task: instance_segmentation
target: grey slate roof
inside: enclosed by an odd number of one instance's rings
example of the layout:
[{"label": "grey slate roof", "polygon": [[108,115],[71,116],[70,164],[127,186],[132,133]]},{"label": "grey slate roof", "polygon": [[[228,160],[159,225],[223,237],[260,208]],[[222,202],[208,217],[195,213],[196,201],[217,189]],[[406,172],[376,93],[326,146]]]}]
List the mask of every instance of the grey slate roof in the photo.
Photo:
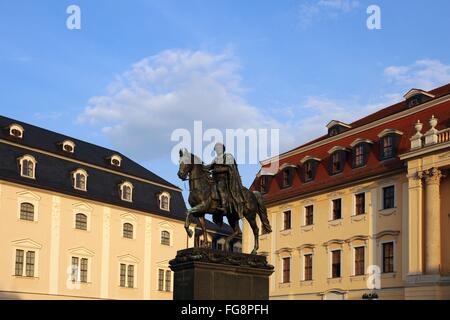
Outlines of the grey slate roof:
[{"label": "grey slate roof", "polygon": [[[0,116],[0,139],[7,140],[20,145],[16,146],[0,143],[0,179],[25,185],[101,202],[181,220],[184,220],[186,208],[181,192],[177,187],[118,152],[98,146],[41,128],[12,119]],[[17,159],[26,154],[31,154],[37,161],[36,180],[24,178],[20,176],[19,164]],[[72,185],[71,172],[80,168],[86,170],[88,174],[88,192],[75,190]],[[126,180],[134,184],[133,197],[133,203],[122,201],[119,196],[118,185]],[[117,174],[78,164],[68,160],[55,157],[38,152],[33,152],[20,146],[29,147],[93,165],[115,171]],[[158,194],[165,191],[171,194],[170,212],[159,209]],[[24,136],[22,140],[10,136],[7,127],[14,123],[21,125],[24,129]],[[76,145],[74,154],[65,153],[59,144],[66,139],[73,141]],[[110,165],[108,158],[116,153],[122,157],[122,164],[120,168]],[[122,176],[121,174],[130,175],[162,185],[161,186]]]}]

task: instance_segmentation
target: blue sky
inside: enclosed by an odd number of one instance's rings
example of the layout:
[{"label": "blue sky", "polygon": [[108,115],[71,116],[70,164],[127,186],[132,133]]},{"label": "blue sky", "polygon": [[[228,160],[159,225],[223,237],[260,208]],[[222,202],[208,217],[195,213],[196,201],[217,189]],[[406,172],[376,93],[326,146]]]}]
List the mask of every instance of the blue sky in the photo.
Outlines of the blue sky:
[{"label": "blue sky", "polygon": [[[175,145],[170,140],[170,132],[177,128],[192,128],[194,120],[203,120],[205,128],[280,128],[281,150],[294,147],[325,132],[325,124],[334,119],[348,122],[401,99],[402,94],[412,87],[428,89],[450,82],[449,0],[390,1],[340,0],[281,1],[231,0],[200,1],[136,0],[131,1],[81,0],[66,1],[0,0],[0,114],[11,117],[123,152],[170,181],[184,188],[176,176],[177,167],[170,162],[170,149]],[[66,7],[76,3],[81,9],[81,30],[67,30],[66,25]],[[381,10],[382,30],[369,30],[366,26],[367,6],[377,4]],[[258,165],[248,165],[241,168],[244,184],[249,185],[258,169]]]}]

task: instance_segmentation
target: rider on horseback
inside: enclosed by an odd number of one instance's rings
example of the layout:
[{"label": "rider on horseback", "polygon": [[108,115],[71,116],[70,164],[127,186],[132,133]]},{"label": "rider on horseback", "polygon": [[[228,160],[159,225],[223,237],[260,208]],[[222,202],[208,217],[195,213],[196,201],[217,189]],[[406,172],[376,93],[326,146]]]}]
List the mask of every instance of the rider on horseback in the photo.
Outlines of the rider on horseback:
[{"label": "rider on horseback", "polygon": [[239,218],[242,219],[244,215],[243,213],[246,205],[246,201],[243,192],[243,188],[237,165],[234,157],[230,154],[225,152],[225,146],[221,143],[217,143],[214,148],[217,155],[216,157],[210,165],[206,166],[207,169],[211,171],[217,187],[221,202],[221,207],[217,208],[225,213],[225,214],[234,210],[238,213]]}]

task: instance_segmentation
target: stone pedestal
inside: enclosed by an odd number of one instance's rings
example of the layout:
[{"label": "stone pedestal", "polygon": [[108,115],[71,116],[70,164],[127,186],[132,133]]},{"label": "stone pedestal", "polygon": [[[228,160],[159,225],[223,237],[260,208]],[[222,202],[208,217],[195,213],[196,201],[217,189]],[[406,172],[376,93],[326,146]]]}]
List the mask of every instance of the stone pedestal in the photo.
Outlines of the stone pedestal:
[{"label": "stone pedestal", "polygon": [[273,267],[267,263],[266,257],[239,253],[221,251],[205,248],[192,248],[178,251],[176,258],[170,261],[170,267],[174,273],[174,300],[268,300],[269,296],[269,277],[273,272]]}]

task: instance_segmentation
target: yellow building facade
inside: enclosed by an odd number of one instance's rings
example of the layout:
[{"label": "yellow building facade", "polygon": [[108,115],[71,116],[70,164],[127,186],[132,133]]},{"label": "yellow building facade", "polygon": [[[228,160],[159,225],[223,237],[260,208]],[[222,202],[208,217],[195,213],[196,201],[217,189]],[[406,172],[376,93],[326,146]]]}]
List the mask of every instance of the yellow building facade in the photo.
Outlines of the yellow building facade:
[{"label": "yellow building facade", "polygon": [[[349,124],[333,121],[328,125],[329,134],[264,162],[251,188],[263,192],[273,233],[260,236],[260,254],[266,255],[276,269],[270,280],[270,299],[367,299],[371,296],[380,299],[450,299],[450,163],[450,84],[429,92],[415,89],[407,93],[404,101]],[[248,252],[253,245],[252,235],[248,225],[244,223],[243,249]]]}]

